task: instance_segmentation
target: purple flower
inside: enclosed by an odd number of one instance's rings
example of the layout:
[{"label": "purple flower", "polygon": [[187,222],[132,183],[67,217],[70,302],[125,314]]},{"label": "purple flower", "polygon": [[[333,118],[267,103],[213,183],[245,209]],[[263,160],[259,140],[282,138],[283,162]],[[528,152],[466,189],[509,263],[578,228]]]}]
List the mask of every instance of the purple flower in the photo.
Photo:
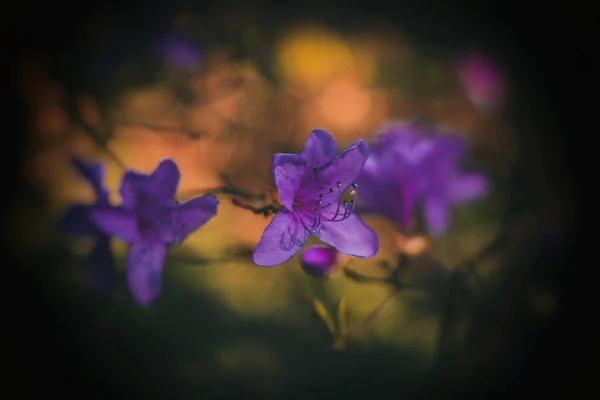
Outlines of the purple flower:
[{"label": "purple flower", "polygon": [[473,105],[482,111],[490,111],[495,109],[500,106],[504,99],[505,84],[503,75],[500,69],[494,61],[489,57],[480,53],[471,53],[460,60],[457,64],[457,70],[458,76],[464,91],[465,95]]},{"label": "purple flower", "polygon": [[191,43],[183,37],[176,35],[170,35],[161,39],[158,44],[158,52],[170,63],[182,69],[189,70],[197,69],[202,64],[202,55],[198,49]]},{"label": "purple flower", "polygon": [[96,198],[94,204],[77,204],[70,206],[62,217],[58,224],[60,229],[71,234],[81,236],[92,236],[95,240],[95,245],[87,257],[85,267],[86,276],[89,283],[94,290],[101,293],[110,293],[114,288],[116,277],[116,272],[114,266],[114,257],[110,247],[110,238],[98,229],[90,219],[90,211],[97,207],[103,207],[108,205],[108,193],[102,183],[104,176],[104,167],[101,163],[87,164],[79,158],[71,157],[71,163],[78,174],[90,183],[94,190]]},{"label": "purple flower", "polygon": [[425,222],[430,233],[441,234],[447,230],[449,224],[451,205],[475,200],[487,194],[488,184],[484,176],[478,173],[467,173],[461,172],[459,163],[467,151],[467,143],[461,136],[449,134],[439,134],[419,123],[392,124],[379,135],[371,146],[372,152],[357,182],[361,188],[361,199],[356,212],[379,214],[397,223],[403,228],[410,231],[415,228],[413,218],[417,204],[422,205]]},{"label": "purple flower", "polygon": [[328,276],[338,261],[338,252],[336,249],[329,246],[317,245],[313,245],[304,250],[300,255],[300,263],[303,270],[310,275],[321,278]]},{"label": "purple flower", "polygon": [[180,177],[180,173],[176,164],[169,158],[160,163],[151,175],[147,175],[128,170],[124,175],[120,189],[122,200],[122,206],[116,207],[107,206],[93,209],[91,213],[91,220],[106,234],[117,237],[129,243],[127,259],[127,280],[134,299],[140,306],[148,306],[158,297],[162,289],[162,270],[168,247],[179,244],[192,232],[196,230],[217,213],[218,200],[212,195],[207,195],[179,203],[174,200]]},{"label": "purple flower", "polygon": [[285,262],[298,252],[311,234],[344,254],[364,258],[371,257],[377,253],[379,245],[377,235],[354,214],[355,200],[343,200],[342,195],[351,187],[351,193],[355,197],[357,185],[353,183],[360,173],[369,155],[369,148],[363,140],[357,141],[336,158],[336,143],[329,133],[321,129],[311,131],[301,155],[280,153],[273,155],[273,175],[282,204],[281,209],[266,228],[253,254],[253,261],[258,265],[267,267],[279,265]]}]

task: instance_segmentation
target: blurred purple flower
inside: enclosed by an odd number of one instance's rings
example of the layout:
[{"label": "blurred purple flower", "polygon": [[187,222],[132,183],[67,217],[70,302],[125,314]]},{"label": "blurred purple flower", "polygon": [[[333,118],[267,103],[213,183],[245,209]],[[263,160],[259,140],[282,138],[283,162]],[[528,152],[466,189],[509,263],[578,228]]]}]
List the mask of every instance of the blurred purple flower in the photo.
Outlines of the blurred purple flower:
[{"label": "blurred purple flower", "polygon": [[357,182],[361,190],[361,198],[356,212],[379,214],[395,222],[408,231],[414,229],[413,217],[417,204],[422,204],[425,221],[430,234],[443,234],[448,228],[452,205],[479,199],[488,192],[488,183],[485,177],[478,173],[465,173],[460,171],[459,164],[467,149],[466,140],[457,135],[439,134],[419,123],[391,124],[370,145],[372,152]]},{"label": "blurred purple flower", "polygon": [[116,271],[114,265],[114,257],[110,247],[110,238],[95,227],[90,218],[91,209],[108,205],[108,193],[102,182],[104,178],[104,167],[102,163],[87,164],[78,157],[71,157],[71,164],[81,177],[88,181],[94,190],[96,198],[94,204],[76,204],[69,207],[58,223],[60,229],[73,235],[94,237],[95,243],[93,248],[86,258],[85,271],[88,282],[95,291],[106,294],[110,293],[114,289],[116,278]]},{"label": "blurred purple flower", "polygon": [[191,42],[180,36],[174,35],[170,35],[161,39],[158,44],[158,52],[170,63],[184,70],[193,70],[199,68],[203,60],[202,55],[198,48],[194,46]]},{"label": "blurred purple flower", "polygon": [[151,175],[147,175],[128,170],[124,175],[120,189],[122,200],[122,206],[116,207],[107,206],[94,208],[91,212],[91,220],[106,234],[117,237],[129,243],[127,259],[127,280],[134,299],[140,306],[148,306],[158,297],[162,289],[162,270],[168,247],[179,244],[192,232],[198,229],[217,213],[218,200],[212,195],[207,195],[179,203],[174,200],[181,173],[174,161],[167,159],[160,163]]},{"label": "blurred purple flower", "polygon": [[344,254],[364,258],[371,257],[377,253],[379,245],[377,235],[354,214],[355,201],[342,201],[341,197],[348,188],[356,186],[353,182],[359,175],[369,154],[369,149],[364,140],[357,141],[336,158],[337,145],[331,135],[323,129],[315,129],[310,134],[300,155],[279,153],[273,156],[273,175],[281,201],[282,207],[265,230],[253,254],[253,261],[258,265],[268,267],[282,264],[296,254],[305,243],[311,233],[321,240]]},{"label": "blurred purple flower", "polygon": [[505,83],[503,74],[498,65],[494,62],[492,58],[480,53],[471,53],[459,60],[457,64],[457,73],[465,95],[473,105],[482,111],[493,111],[501,105],[504,99]]},{"label": "blurred purple flower", "polygon": [[300,255],[300,263],[303,270],[310,275],[321,278],[327,277],[338,262],[338,252],[336,249],[329,246],[317,245],[313,245],[306,248]]}]

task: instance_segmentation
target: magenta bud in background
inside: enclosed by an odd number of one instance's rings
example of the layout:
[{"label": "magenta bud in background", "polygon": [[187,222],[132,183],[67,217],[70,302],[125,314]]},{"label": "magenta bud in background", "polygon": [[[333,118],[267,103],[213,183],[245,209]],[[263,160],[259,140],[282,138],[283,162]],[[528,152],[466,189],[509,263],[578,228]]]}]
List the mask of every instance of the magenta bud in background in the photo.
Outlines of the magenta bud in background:
[{"label": "magenta bud in background", "polygon": [[481,111],[488,112],[493,111],[502,105],[505,95],[505,78],[502,71],[497,62],[487,55],[483,53],[473,52],[460,59],[457,64],[457,73],[465,95],[473,105]]}]

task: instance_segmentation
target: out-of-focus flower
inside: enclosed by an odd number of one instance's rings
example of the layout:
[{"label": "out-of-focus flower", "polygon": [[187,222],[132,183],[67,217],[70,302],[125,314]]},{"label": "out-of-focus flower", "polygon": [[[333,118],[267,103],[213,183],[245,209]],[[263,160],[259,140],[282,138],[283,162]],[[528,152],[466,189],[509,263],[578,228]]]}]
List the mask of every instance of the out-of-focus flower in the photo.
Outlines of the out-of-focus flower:
[{"label": "out-of-focus flower", "polygon": [[481,53],[471,53],[461,59],[457,63],[457,73],[465,95],[473,105],[482,111],[487,112],[495,110],[503,103],[505,95],[505,79],[502,72],[496,62],[490,57]]},{"label": "out-of-focus flower", "polygon": [[321,278],[327,277],[338,262],[338,252],[334,247],[319,245],[313,245],[305,249],[300,255],[300,263],[303,270],[310,275]]},{"label": "out-of-focus flower", "polygon": [[120,189],[122,200],[122,206],[116,207],[107,206],[94,208],[91,212],[90,218],[105,234],[117,237],[129,243],[127,259],[127,280],[134,299],[141,306],[148,306],[158,297],[162,289],[162,270],[168,247],[179,244],[191,233],[199,228],[217,213],[218,200],[211,194],[179,203],[174,200],[181,173],[174,161],[167,159],[162,161],[150,175],[129,171],[124,174]]},{"label": "out-of-focus flower", "polygon": [[487,193],[488,183],[484,176],[475,172],[466,173],[461,171],[459,163],[467,151],[467,144],[464,138],[451,134],[440,134],[420,123],[408,123],[406,124],[391,124],[369,145],[372,151],[357,182],[362,194],[357,209],[357,213],[372,213],[381,215],[395,222],[408,231],[414,229],[413,219],[416,206],[422,204],[427,228],[431,234],[443,234],[449,226],[451,205],[479,199]]},{"label": "out-of-focus flower", "polygon": [[78,157],[71,157],[71,163],[74,168],[93,188],[96,198],[94,204],[76,204],[69,207],[58,223],[59,228],[68,233],[79,236],[92,236],[96,243],[87,257],[85,266],[87,279],[93,290],[101,293],[108,294],[114,289],[116,278],[116,271],[114,265],[114,257],[110,245],[110,238],[96,227],[90,219],[90,212],[95,208],[108,206],[109,195],[103,184],[104,176],[104,165],[100,163],[87,164]]},{"label": "out-of-focus flower", "polygon": [[173,65],[184,70],[194,70],[200,67],[203,61],[203,57],[199,49],[188,40],[181,36],[175,35],[169,35],[158,41],[157,49],[160,55],[167,61]]},{"label": "out-of-focus flower", "polygon": [[331,135],[323,129],[315,129],[310,134],[300,155],[280,153],[273,155],[273,175],[281,202],[281,208],[264,232],[253,254],[253,261],[258,265],[266,267],[280,265],[288,260],[299,251],[311,234],[344,254],[364,258],[371,257],[377,253],[379,245],[376,233],[368,227],[353,213],[355,206],[354,198],[348,201],[341,198],[347,189],[352,188],[353,197],[356,186],[353,182],[358,177],[369,154],[369,149],[364,140],[357,141],[336,158],[337,145]]}]

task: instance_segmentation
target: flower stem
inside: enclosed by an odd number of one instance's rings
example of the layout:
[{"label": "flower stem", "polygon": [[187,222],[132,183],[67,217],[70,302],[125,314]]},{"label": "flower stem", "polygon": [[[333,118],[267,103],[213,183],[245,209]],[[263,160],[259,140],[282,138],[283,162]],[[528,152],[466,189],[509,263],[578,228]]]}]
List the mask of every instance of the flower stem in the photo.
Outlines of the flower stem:
[{"label": "flower stem", "polygon": [[345,275],[349,278],[357,282],[371,282],[375,283],[394,284],[390,278],[391,277],[384,277],[370,276],[364,275],[353,270],[348,267],[344,267],[342,270]]}]

